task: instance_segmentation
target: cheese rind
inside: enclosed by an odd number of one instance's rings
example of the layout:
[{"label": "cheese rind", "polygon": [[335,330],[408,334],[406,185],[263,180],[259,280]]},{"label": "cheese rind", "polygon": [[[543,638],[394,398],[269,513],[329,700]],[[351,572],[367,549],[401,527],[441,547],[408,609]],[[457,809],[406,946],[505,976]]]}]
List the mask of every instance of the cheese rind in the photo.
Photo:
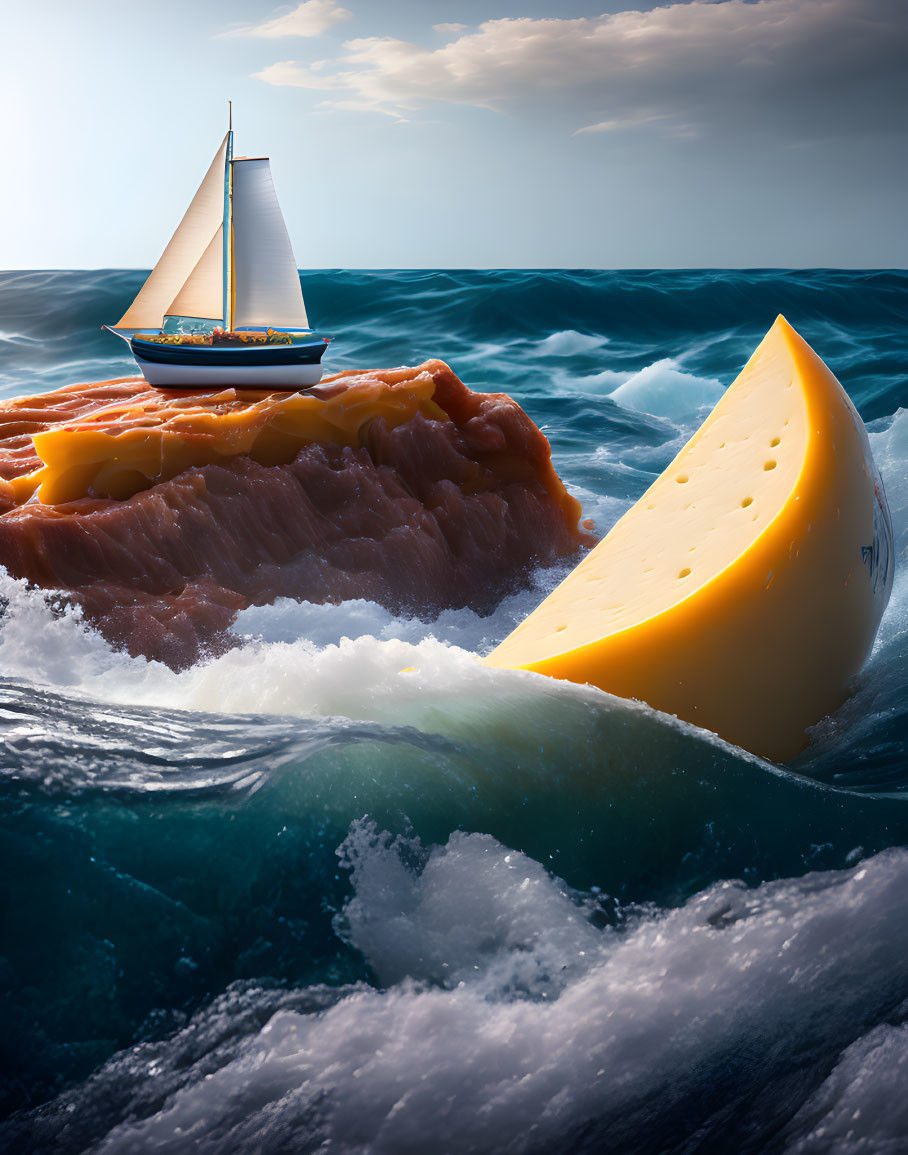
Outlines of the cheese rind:
[{"label": "cheese rind", "polygon": [[891,526],[863,423],[833,374],[781,316],[704,424],[640,500],[553,593],[485,660],[489,665],[522,668],[596,686],[620,696],[639,699],[710,730],[751,751],[782,761],[806,746],[806,729],[839,704],[870,649],[891,589]]}]

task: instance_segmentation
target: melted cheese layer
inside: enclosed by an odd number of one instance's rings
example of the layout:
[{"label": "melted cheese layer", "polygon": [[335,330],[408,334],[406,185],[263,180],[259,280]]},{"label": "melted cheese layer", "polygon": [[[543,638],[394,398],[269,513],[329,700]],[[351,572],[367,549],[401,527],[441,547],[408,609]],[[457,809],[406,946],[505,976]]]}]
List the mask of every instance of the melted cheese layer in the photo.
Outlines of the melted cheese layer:
[{"label": "melted cheese layer", "polygon": [[360,376],[351,385],[309,394],[266,394],[230,389],[217,393],[166,396],[163,392],[150,405],[114,404],[94,412],[88,418],[33,434],[33,444],[43,466],[8,482],[15,501],[21,504],[33,497],[48,506],[86,497],[124,499],[159,482],[170,480],[188,469],[244,454],[264,466],[290,463],[304,443],[327,442],[357,448],[370,421],[381,416],[392,429],[419,414],[429,419],[445,420],[447,416],[433,400],[435,382],[430,372],[407,375],[401,372],[397,381],[388,372],[379,377]]}]

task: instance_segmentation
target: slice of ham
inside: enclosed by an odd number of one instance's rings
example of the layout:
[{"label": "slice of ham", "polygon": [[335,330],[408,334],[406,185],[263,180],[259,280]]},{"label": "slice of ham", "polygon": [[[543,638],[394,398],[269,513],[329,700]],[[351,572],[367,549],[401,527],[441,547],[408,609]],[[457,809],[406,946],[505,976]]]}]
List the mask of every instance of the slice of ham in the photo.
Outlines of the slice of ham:
[{"label": "slice of ham", "polygon": [[205,393],[155,389],[139,378],[80,385],[0,404],[0,563],[13,575],[64,595],[106,639],[129,652],[182,668],[231,644],[225,631],[240,609],[286,597],[324,603],[366,597],[402,614],[432,615],[445,608],[489,609],[538,565],[551,563],[593,540],[579,528],[580,509],[554,472],[546,438],[511,398],[471,392],[444,363],[436,360],[415,368],[337,374],[301,397],[232,390]]}]

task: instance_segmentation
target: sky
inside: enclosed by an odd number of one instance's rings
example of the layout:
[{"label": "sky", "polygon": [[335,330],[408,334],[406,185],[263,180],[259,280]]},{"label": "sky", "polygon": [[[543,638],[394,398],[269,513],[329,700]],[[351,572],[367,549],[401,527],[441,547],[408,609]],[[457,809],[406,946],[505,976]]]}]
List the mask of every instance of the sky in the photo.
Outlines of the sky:
[{"label": "sky", "polygon": [[237,155],[268,155],[298,263],[303,268],[579,267],[590,268],[752,267],[907,267],[908,253],[908,0],[597,0],[308,0],[277,7],[267,0],[0,0],[0,73],[5,161],[0,189],[0,268],[149,268],[179,222],[226,130],[228,98],[233,101]]}]

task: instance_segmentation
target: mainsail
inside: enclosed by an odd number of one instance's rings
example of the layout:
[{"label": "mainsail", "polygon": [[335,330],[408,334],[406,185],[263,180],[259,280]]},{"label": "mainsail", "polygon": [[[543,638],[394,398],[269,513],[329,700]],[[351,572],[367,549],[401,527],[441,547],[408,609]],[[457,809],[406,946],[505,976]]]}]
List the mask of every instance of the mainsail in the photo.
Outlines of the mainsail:
[{"label": "mainsail", "polygon": [[[133,329],[160,328],[166,313],[177,310],[171,308],[204,256],[213,238],[223,224],[224,178],[229,133],[224,139],[179,226],[133,303],[117,324],[117,328]],[[189,314],[185,315],[223,317],[223,307],[220,301],[214,314]]]},{"label": "mainsail", "polygon": [[279,325],[309,328],[297,267],[286,226],[277,199],[267,158],[233,160],[233,234],[234,326]]}]

